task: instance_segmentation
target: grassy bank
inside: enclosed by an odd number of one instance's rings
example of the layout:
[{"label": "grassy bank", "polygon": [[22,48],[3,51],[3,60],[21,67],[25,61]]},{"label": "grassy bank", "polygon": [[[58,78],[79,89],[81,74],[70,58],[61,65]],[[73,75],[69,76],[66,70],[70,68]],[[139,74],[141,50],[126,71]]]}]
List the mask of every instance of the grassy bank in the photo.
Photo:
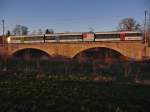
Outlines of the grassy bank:
[{"label": "grassy bank", "polygon": [[146,112],[150,111],[150,106],[149,108],[150,100],[150,86],[137,85],[133,84],[123,84],[109,83],[105,83],[78,81],[65,81],[37,80],[4,80],[0,82],[0,108],[1,112],[57,112],[101,112],[99,111],[106,112]]},{"label": "grassy bank", "polygon": [[73,60],[23,60],[0,60],[0,111],[3,112],[102,112],[149,112],[150,110],[149,103],[150,105],[150,85],[145,85],[134,83],[136,81],[146,80],[150,80],[150,62],[148,61],[139,62],[127,61],[119,61],[113,64],[100,63],[87,61],[83,63]]},{"label": "grassy bank", "polygon": [[47,79],[51,78],[54,79],[58,77],[62,79],[65,78],[71,79],[72,78],[80,78],[80,77],[84,78],[84,77],[89,80],[89,78],[92,79],[98,76],[98,78],[110,78],[114,80],[115,81],[120,81],[127,80],[125,81],[142,80],[150,80],[150,68],[149,70],[150,65],[150,61],[137,62],[131,61],[119,61],[115,63],[111,64],[94,62],[89,62],[89,61],[82,63],[75,60],[10,60],[2,61],[1,59],[0,64],[0,79],[16,78],[25,79],[30,78],[28,79],[43,78]]}]

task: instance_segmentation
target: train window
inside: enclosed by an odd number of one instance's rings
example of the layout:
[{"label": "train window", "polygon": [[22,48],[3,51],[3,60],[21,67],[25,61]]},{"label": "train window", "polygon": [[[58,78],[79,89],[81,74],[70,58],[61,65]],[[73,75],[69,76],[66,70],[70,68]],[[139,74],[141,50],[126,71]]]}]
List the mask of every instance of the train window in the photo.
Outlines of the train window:
[{"label": "train window", "polygon": [[61,38],[59,39],[65,40],[63,39],[68,39],[70,37],[67,35],[58,36]]},{"label": "train window", "polygon": [[96,34],[96,38],[101,38],[102,37],[101,34]]},{"label": "train window", "polygon": [[139,36],[142,36],[142,33],[138,33],[135,35]]},{"label": "train window", "polygon": [[44,39],[42,37],[41,35],[40,37],[38,36],[34,37],[24,37],[24,40],[27,41],[40,40]]},{"label": "train window", "polygon": [[18,37],[12,37],[11,40],[20,40],[22,38]]},{"label": "train window", "polygon": [[119,34],[115,34],[116,39],[117,38],[120,38]]},{"label": "train window", "polygon": [[119,34],[96,34],[96,38],[119,38]]},{"label": "train window", "polygon": [[126,36],[142,36],[142,33],[126,33]]},{"label": "train window", "polygon": [[119,38],[119,35],[117,34],[110,34],[109,37],[112,38]]},{"label": "train window", "polygon": [[70,39],[81,39],[81,36],[79,35],[63,35],[59,37],[61,38],[59,39],[65,39],[63,40],[67,39],[65,40]]},{"label": "train window", "polygon": [[55,40],[55,37],[57,36],[46,36],[46,40]]}]

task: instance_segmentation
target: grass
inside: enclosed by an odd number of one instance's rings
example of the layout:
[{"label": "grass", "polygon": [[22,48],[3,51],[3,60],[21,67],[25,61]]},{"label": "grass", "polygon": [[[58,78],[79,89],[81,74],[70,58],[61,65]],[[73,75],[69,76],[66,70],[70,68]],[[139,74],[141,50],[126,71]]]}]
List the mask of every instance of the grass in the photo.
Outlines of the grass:
[{"label": "grass", "polygon": [[150,110],[149,103],[150,105],[150,85],[141,85],[133,83],[134,79],[136,78],[140,80],[144,79],[150,79],[149,75],[150,71],[149,69],[150,65],[149,61],[143,62],[119,62],[107,67],[96,66],[96,69],[90,62],[84,63],[80,63],[72,61],[67,63],[60,61],[41,61],[37,62],[27,61],[9,60],[6,62],[0,62],[0,111],[3,112],[149,112]]},{"label": "grass", "polygon": [[0,82],[0,108],[2,112],[42,112],[97,112],[134,112],[146,112],[150,111],[150,106],[149,108],[150,100],[150,86],[146,85],[125,84],[107,83],[103,83],[87,81],[63,81],[55,80],[57,81],[45,80],[4,80]]}]

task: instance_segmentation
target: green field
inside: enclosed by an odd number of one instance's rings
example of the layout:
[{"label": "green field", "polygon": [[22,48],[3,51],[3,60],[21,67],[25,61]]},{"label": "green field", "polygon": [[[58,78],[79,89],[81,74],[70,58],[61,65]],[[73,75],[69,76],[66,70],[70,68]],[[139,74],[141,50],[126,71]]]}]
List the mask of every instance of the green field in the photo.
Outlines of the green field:
[{"label": "green field", "polygon": [[3,112],[149,112],[150,110],[150,86],[146,85],[125,84],[109,83],[105,83],[86,81],[62,81],[42,80],[4,80],[0,82],[0,111]]}]

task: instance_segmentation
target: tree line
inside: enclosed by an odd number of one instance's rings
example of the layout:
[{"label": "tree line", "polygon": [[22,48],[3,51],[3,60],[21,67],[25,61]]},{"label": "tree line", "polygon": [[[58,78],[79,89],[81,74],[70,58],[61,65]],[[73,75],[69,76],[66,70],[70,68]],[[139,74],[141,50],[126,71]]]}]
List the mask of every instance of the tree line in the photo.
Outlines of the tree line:
[{"label": "tree line", "polygon": [[[117,31],[137,31],[144,32],[145,28],[134,19],[135,18],[127,17],[129,18],[125,18],[121,20],[120,21],[116,30]],[[40,34],[38,35],[45,34],[53,34],[54,32],[54,30],[52,28],[48,29],[48,28],[44,30],[40,29],[37,30],[39,31],[34,30],[31,32],[30,32],[28,27],[26,26],[20,25],[16,25],[14,29],[12,31],[8,30],[6,34],[7,36],[12,35],[28,35],[29,33],[33,35]],[[150,34],[150,22],[149,20],[146,26],[146,29],[149,36]]]},{"label": "tree line", "polygon": [[39,31],[34,30],[31,32],[30,32],[28,27],[26,26],[20,25],[16,25],[14,29],[12,31],[8,30],[6,34],[6,36],[15,35],[28,35],[30,33],[32,35],[36,35],[49,34],[53,34],[54,32],[54,30],[52,29],[48,29],[48,28],[44,30],[40,29],[37,30]]}]

